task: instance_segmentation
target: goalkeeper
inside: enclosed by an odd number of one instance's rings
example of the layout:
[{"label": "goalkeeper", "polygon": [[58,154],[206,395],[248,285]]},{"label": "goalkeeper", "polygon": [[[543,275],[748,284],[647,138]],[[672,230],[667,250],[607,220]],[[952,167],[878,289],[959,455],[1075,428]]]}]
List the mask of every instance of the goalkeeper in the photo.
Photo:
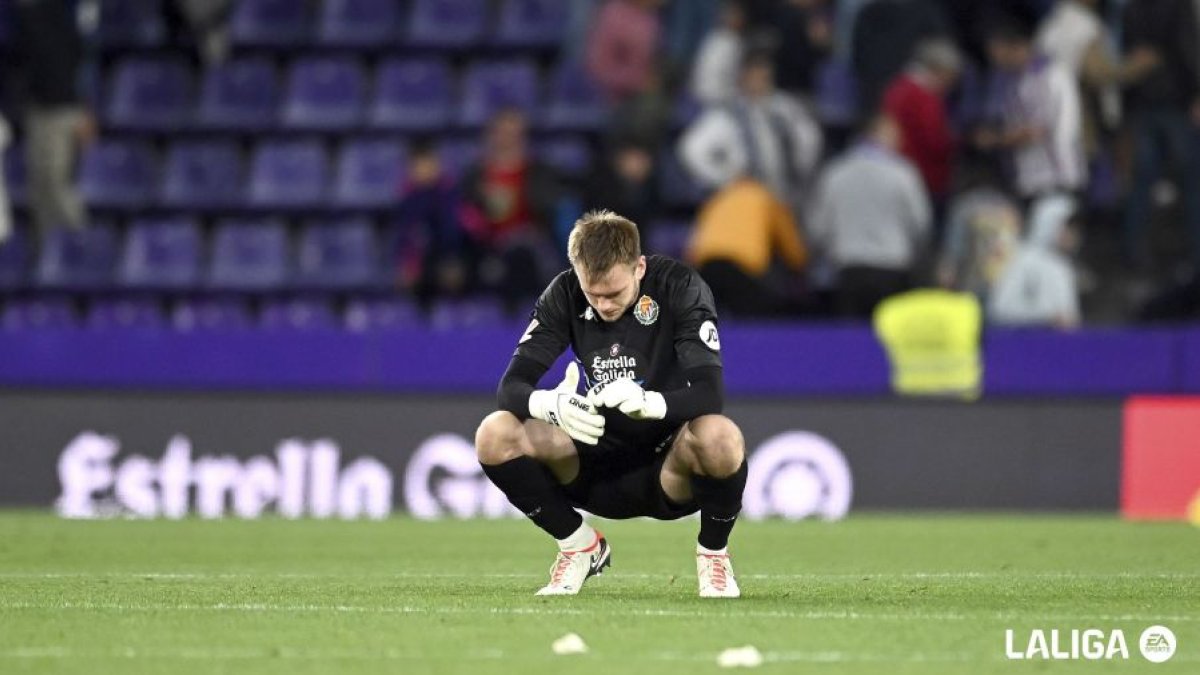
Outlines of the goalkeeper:
[{"label": "goalkeeper", "polygon": [[[499,410],[482,420],[476,435],[477,454],[486,475],[520,511],[557,541],[559,551],[541,595],[574,595],[591,575],[599,574],[610,562],[611,550],[604,536],[586,523],[573,506],[605,518],[650,517],[669,521],[701,511],[696,557],[700,597],[738,597],[740,593],[726,546],[740,508],[747,475],[743,438],[737,426],[723,414],[723,375],[715,309],[710,290],[693,270],[670,258],[642,255],[637,227],[631,221],[605,210],[586,214],[575,223],[567,245],[571,268],[560,273],[542,294],[498,388]],[[555,390],[537,390],[536,384],[569,345],[576,357]]]}]

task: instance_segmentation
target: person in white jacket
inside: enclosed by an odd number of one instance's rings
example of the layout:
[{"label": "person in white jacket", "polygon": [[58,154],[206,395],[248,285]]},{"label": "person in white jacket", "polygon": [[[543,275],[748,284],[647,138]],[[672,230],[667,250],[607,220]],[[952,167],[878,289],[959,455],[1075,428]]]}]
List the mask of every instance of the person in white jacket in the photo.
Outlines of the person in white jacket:
[{"label": "person in white jacket", "polygon": [[737,96],[739,70],[744,50],[745,13],[740,3],[730,0],[726,0],[722,5],[719,24],[705,37],[697,53],[691,76],[691,95],[699,102],[705,105],[723,104],[732,100]]},{"label": "person in white jacket", "polygon": [[1061,195],[1040,198],[1031,208],[1028,234],[1019,251],[998,278],[988,300],[988,313],[991,323],[1005,325],[1038,325],[1069,329],[1080,325],[1079,294],[1070,257],[1079,245],[1078,227],[1075,222],[1076,206],[1072,198]]}]

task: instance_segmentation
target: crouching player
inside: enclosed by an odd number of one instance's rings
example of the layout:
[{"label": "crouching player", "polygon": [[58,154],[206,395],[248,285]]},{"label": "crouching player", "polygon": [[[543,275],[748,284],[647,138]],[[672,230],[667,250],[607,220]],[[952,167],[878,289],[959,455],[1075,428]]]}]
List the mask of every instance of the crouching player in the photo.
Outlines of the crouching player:
[{"label": "crouching player", "polygon": [[[739,512],[747,475],[743,438],[738,427],[722,413],[724,392],[717,319],[710,289],[692,269],[670,258],[642,255],[636,224],[613,213],[601,211],[586,214],[575,223],[567,245],[570,264],[542,294],[498,388],[499,409],[481,422],[474,441],[484,472],[518,509],[557,541],[559,549],[548,583],[537,595],[572,595],[611,562],[611,548],[602,534],[586,523],[573,506],[605,518],[650,517],[666,521],[701,512],[696,558],[700,597],[732,598],[740,595],[726,546]],[[577,357],[554,390],[536,390],[537,382],[569,345]],[[588,391],[579,393],[580,368]]]}]

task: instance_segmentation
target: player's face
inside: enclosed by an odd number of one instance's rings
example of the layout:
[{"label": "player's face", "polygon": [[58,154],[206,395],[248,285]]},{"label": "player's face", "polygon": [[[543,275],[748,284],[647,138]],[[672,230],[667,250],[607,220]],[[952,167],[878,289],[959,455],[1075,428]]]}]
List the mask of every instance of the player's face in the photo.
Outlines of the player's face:
[{"label": "player's face", "polygon": [[645,274],[646,262],[643,255],[635,265],[617,265],[602,274],[587,275],[576,269],[581,287],[588,302],[597,312],[602,320],[611,322],[619,319],[636,301],[640,283]]}]

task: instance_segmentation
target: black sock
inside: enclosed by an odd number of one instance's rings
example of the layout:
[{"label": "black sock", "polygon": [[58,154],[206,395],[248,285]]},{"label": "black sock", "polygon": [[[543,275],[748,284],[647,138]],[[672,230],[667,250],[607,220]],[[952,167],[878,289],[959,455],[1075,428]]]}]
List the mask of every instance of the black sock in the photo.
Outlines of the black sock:
[{"label": "black sock", "polygon": [[484,473],[506,496],[508,500],[537,525],[556,539],[565,539],[581,526],[583,519],[569,504],[562,492],[542,465],[529,456],[521,456],[498,465],[481,464]]},{"label": "black sock", "polygon": [[719,550],[727,546],[728,540],[742,506],[742,498],[747,478],[747,465],[744,460],[738,470],[730,476],[723,478],[713,478],[705,476],[692,476],[691,483],[694,499],[700,505],[701,521],[698,543],[706,549]]}]

